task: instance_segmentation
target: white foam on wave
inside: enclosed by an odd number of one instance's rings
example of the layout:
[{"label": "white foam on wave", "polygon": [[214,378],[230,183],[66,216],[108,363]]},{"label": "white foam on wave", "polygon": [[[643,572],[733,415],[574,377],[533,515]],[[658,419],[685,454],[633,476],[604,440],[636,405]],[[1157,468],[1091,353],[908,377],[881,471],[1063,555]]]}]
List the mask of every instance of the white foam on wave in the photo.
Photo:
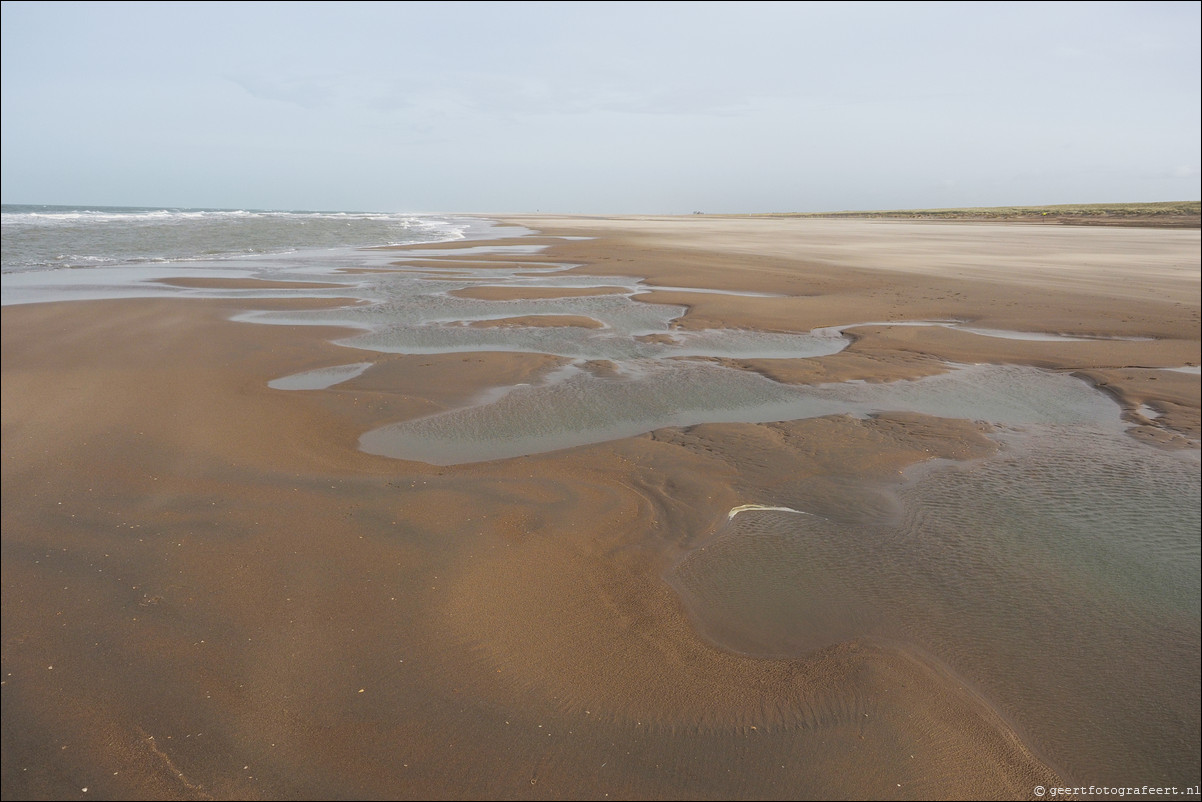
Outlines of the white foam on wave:
[{"label": "white foam on wave", "polygon": [[403,223],[413,228],[460,233],[469,225],[464,221],[454,222],[442,217],[406,213],[374,212],[287,211],[275,210],[221,209],[140,209],[118,210],[97,208],[85,209],[30,211],[0,213],[0,223],[9,224],[52,225],[57,223],[166,222],[174,220],[189,221],[205,219],[213,220],[259,218],[310,220],[356,220]]},{"label": "white foam on wave", "polygon": [[193,220],[207,218],[247,217],[257,213],[244,210],[188,210],[154,209],[123,211],[101,210],[86,210],[25,212],[4,212],[0,217],[0,223],[7,225],[15,224],[46,225],[81,223],[148,222],[160,223],[174,219],[183,220]]}]

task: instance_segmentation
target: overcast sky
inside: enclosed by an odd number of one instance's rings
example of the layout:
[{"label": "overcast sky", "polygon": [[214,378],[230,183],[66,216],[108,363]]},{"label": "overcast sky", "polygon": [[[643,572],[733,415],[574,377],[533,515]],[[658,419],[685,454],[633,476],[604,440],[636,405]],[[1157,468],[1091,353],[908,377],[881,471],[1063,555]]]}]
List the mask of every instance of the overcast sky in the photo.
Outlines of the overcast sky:
[{"label": "overcast sky", "polygon": [[834,210],[1196,199],[1200,198],[1200,3],[516,3],[4,2],[2,26],[2,202],[382,211],[652,213]]}]

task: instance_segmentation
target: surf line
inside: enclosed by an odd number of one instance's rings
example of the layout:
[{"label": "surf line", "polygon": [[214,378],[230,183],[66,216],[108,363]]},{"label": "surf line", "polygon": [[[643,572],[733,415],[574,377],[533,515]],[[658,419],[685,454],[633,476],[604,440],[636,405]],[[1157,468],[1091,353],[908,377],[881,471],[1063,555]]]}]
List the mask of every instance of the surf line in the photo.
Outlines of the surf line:
[{"label": "surf line", "polygon": [[755,504],[747,504],[733,507],[728,514],[728,520],[730,520],[740,513],[748,511],[779,511],[805,515],[812,515],[812,513],[805,512],[782,506],[770,506]]}]

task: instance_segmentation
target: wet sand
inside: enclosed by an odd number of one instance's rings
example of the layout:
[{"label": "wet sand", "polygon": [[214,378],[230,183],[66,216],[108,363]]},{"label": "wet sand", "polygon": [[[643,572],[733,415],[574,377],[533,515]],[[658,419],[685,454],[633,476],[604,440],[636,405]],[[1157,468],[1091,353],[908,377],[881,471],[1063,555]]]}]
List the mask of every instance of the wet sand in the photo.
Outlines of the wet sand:
[{"label": "wet sand", "polygon": [[[852,639],[793,656],[757,659],[720,648],[694,625],[688,605],[666,577],[742,504],[773,504],[773,483],[838,476],[882,485],[929,458],[973,459],[997,447],[979,424],[903,415],[823,418],[786,424],[710,424],[518,459],[444,467],[371,456],[356,448],[364,430],[461,404],[484,388],[528,381],[562,360],[533,354],[380,355],[330,343],[343,330],[230,322],[232,313],[315,302],[153,299],[6,306],[3,316],[3,792],[4,798],[1019,798],[1071,780],[986,698],[937,659],[905,644]],[[1159,369],[1199,363],[1198,232],[951,225],[870,221],[514,218],[544,234],[594,239],[531,238],[549,250],[496,260],[580,264],[579,273],[646,277],[651,285],[780,294],[764,298],[667,290],[638,297],[689,306],[679,325],[801,331],[858,321],[957,319],[985,328],[1150,339],[1022,342],[940,328],[862,327],[847,351],[810,360],[750,360],[739,365],[788,382],[915,377],[943,371],[942,360],[1010,362],[1077,372],[1113,393],[1146,438],[1170,447],[1197,448],[1199,377]],[[274,391],[267,383],[284,375],[368,359],[377,364],[363,375],[319,392]],[[436,264],[453,266],[456,244]]]}]

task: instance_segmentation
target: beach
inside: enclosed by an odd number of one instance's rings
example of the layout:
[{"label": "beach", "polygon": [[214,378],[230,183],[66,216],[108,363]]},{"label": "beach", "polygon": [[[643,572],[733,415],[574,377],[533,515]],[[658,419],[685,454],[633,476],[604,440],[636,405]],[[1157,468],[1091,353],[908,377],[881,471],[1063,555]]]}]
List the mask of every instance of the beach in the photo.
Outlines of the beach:
[{"label": "beach", "polygon": [[[838,345],[814,356],[782,357],[758,340],[744,352],[659,357],[685,397],[728,379],[768,412],[733,417],[652,412],[513,435],[530,448],[476,452],[439,464],[404,448],[451,449],[456,432],[494,431],[487,393],[504,387],[522,419],[545,386],[620,394],[659,368],[572,350],[383,347],[341,316],[348,300],[276,281],[275,296],[118,298],[5,306],[3,316],[3,798],[8,799],[627,798],[1035,798],[1037,785],[1198,785],[1199,715],[1198,542],[1158,533],[1196,525],[1201,321],[1198,230],[929,221],[654,217],[507,216],[500,224],[530,230],[524,236],[395,246],[364,271],[419,270],[467,275],[478,284],[448,291],[446,303],[567,300],[581,305],[540,313],[525,306],[447,327],[446,337],[597,335],[613,330],[599,301],[640,280],[622,315],[681,308],[662,332],[634,325],[631,349],[669,348],[741,331]],[[1123,521],[1092,554],[1037,516],[1072,507],[1086,524],[1117,486],[1149,500],[1100,518]],[[1008,424],[943,399],[976,387],[1021,388],[1023,403],[1063,416]],[[289,392],[269,385],[283,377],[366,361],[371,367],[327,387]],[[812,415],[772,417],[808,388],[834,388]],[[171,278],[181,288],[247,290],[273,281]],[[1009,499],[1066,482],[1026,514]],[[540,286],[539,270],[554,266],[578,285]],[[529,281],[490,284],[486,274],[505,268]]]}]

